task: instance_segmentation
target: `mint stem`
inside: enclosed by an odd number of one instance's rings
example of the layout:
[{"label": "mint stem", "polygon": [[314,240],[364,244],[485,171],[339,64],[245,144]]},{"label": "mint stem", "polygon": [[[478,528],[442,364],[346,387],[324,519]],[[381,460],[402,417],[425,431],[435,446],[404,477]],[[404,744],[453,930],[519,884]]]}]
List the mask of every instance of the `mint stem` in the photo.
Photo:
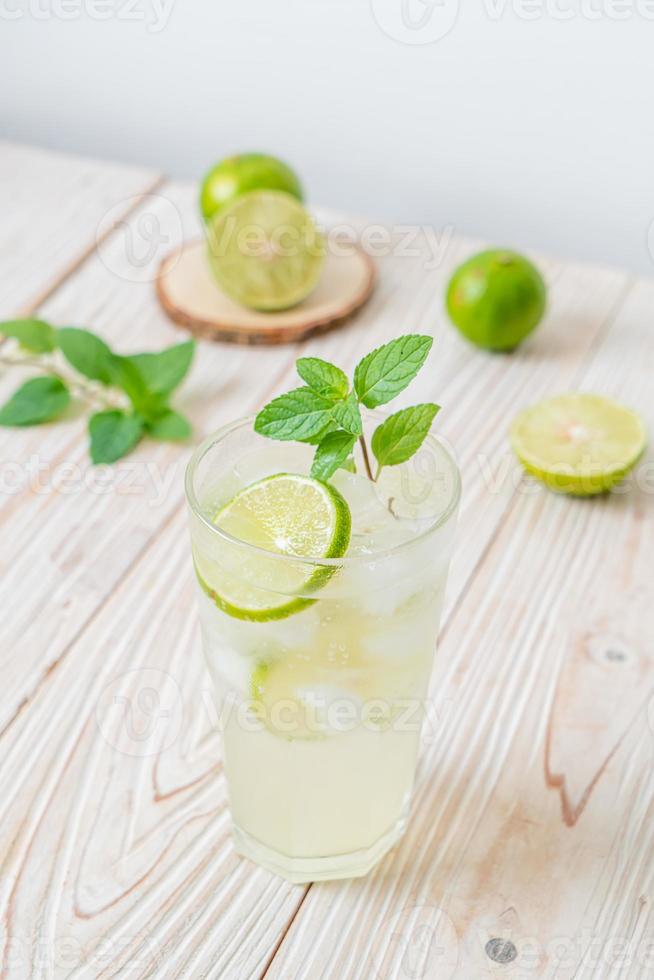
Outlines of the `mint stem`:
[{"label": "mint stem", "polygon": [[99,389],[99,385],[87,381],[80,376],[71,374],[56,366],[51,359],[28,356],[20,356],[10,357],[0,353],[0,364],[7,366],[30,367],[38,368],[59,379],[75,395],[102,409],[124,409],[124,400],[116,393],[115,398],[111,392],[105,393]]},{"label": "mint stem", "polygon": [[359,438],[359,439],[365,467],[368,478],[369,478],[373,483],[375,479],[372,472],[368,450],[363,433]]}]

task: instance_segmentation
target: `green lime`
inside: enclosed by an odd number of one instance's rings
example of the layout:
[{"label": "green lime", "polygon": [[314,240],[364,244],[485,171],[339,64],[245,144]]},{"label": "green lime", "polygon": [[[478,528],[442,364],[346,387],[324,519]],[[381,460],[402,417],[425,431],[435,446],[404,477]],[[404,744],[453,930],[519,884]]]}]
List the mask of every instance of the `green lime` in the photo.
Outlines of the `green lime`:
[{"label": "green lime", "polygon": [[528,259],[514,252],[506,250],[488,250],[475,255],[458,267],[448,285],[446,301],[448,314],[461,333],[470,341],[480,347],[496,351],[510,350],[519,345],[537,326],[543,315],[546,303],[546,286],[538,270]]},{"label": "green lime", "polygon": [[265,189],[284,191],[302,202],[303,198],[302,188],[298,178],[292,169],[282,161],[272,156],[261,153],[245,153],[226,158],[211,168],[205,176],[201,185],[199,202],[203,218],[207,221],[241,195],[252,191]]},{"label": "green lime", "polygon": [[307,211],[293,197],[279,191],[260,191],[241,196],[229,207],[221,211],[209,224],[209,260],[216,280],[225,293],[244,306],[260,310],[279,310],[291,307],[306,297],[318,283],[324,260],[325,242]]},{"label": "green lime", "polygon": [[[313,567],[301,559],[339,558],[345,554],[350,541],[351,519],[348,503],[334,487],[308,477],[296,474],[279,474],[256,482],[242,490],[215,515],[214,524],[233,538],[253,546],[239,555],[239,576],[235,576],[215,562],[196,556],[196,570],[201,586],[223,611],[239,619],[262,621],[285,618],[315,601],[305,596],[323,586],[333,573],[334,567]],[[279,562],[271,559],[274,554],[296,557],[298,561]]]},{"label": "green lime", "polygon": [[511,442],[518,458],[526,469],[555,490],[581,496],[597,494],[608,490],[622,479],[636,463],[645,449],[647,438],[643,421],[636,413],[613,401],[597,395],[581,393],[571,393],[546,400],[521,412],[514,421],[511,430]]}]

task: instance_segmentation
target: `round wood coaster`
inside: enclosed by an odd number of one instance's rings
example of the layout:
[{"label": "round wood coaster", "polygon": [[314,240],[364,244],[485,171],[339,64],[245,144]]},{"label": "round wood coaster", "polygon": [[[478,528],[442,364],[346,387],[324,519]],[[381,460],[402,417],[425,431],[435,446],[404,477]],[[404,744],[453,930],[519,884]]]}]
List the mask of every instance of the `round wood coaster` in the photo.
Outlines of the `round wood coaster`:
[{"label": "round wood coaster", "polygon": [[206,245],[204,239],[189,241],[165,257],[160,266],[157,281],[157,296],[168,316],[177,324],[206,339],[247,344],[276,344],[297,341],[340,324],[364,304],[370,295],[375,281],[375,267],[370,257],[354,245],[341,254],[328,252],[320,282],[306,299],[292,309],[270,313],[251,310],[236,303],[220,290],[211,273],[206,255]]}]

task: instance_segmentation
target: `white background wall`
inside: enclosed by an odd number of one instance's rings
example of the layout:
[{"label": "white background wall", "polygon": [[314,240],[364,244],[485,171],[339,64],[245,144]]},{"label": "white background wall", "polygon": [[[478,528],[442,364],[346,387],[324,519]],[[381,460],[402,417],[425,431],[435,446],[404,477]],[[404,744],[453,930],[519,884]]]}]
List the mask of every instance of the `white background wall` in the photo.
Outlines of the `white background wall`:
[{"label": "white background wall", "polygon": [[647,233],[654,214],[654,0],[465,0],[369,0],[0,0],[2,135],[86,154],[147,164],[178,176],[198,177],[214,159],[239,149],[263,149],[283,156],[298,169],[313,201],[387,221],[428,223],[516,246],[531,246],[562,255],[626,266],[645,274],[654,274]]}]

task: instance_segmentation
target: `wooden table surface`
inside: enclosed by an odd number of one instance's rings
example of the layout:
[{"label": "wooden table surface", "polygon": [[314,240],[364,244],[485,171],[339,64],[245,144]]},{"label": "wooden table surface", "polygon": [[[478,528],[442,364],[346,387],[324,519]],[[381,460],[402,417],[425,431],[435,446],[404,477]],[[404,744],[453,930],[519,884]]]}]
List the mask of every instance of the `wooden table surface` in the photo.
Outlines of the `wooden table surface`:
[{"label": "wooden table surface", "polygon": [[[654,280],[537,257],[551,291],[547,322],[511,357],[471,350],[446,323],[441,294],[452,268],[480,244],[453,237],[436,263],[425,233],[378,259],[380,284],[355,322],[300,347],[248,348],[202,343],[176,404],[194,420],[196,439],[292,385],[298,353],[327,355],[349,369],[372,346],[408,330],[435,334],[431,364],[410,388],[410,400],[435,399],[444,406],[437,429],[456,446],[465,483],[459,530],[433,684],[433,713],[426,731],[409,832],[366,879],[304,887],[289,884],[234,855],[219,742],[214,731],[196,619],[181,477],[191,448],[147,442],[103,477],[89,465],[84,415],[32,429],[3,429],[0,503],[2,594],[0,665],[0,937],[3,978],[221,978],[407,980],[654,977],[653,861],[654,825],[654,458],[646,456],[627,492],[589,501],[559,497],[524,479],[507,443],[507,425],[518,410],[542,396],[577,387],[618,397],[641,412],[654,432]],[[183,338],[156,306],[153,283],[158,260],[183,237],[198,233],[194,188],[147,171],[5,144],[0,151],[0,315],[4,318],[35,312],[54,323],[92,327],[121,351],[156,348]],[[152,711],[146,696],[164,678],[173,682],[159,753],[140,751],[139,733]],[[126,698],[112,729],[99,709],[106,699]],[[1,400],[17,385],[16,371],[1,369]]]}]

